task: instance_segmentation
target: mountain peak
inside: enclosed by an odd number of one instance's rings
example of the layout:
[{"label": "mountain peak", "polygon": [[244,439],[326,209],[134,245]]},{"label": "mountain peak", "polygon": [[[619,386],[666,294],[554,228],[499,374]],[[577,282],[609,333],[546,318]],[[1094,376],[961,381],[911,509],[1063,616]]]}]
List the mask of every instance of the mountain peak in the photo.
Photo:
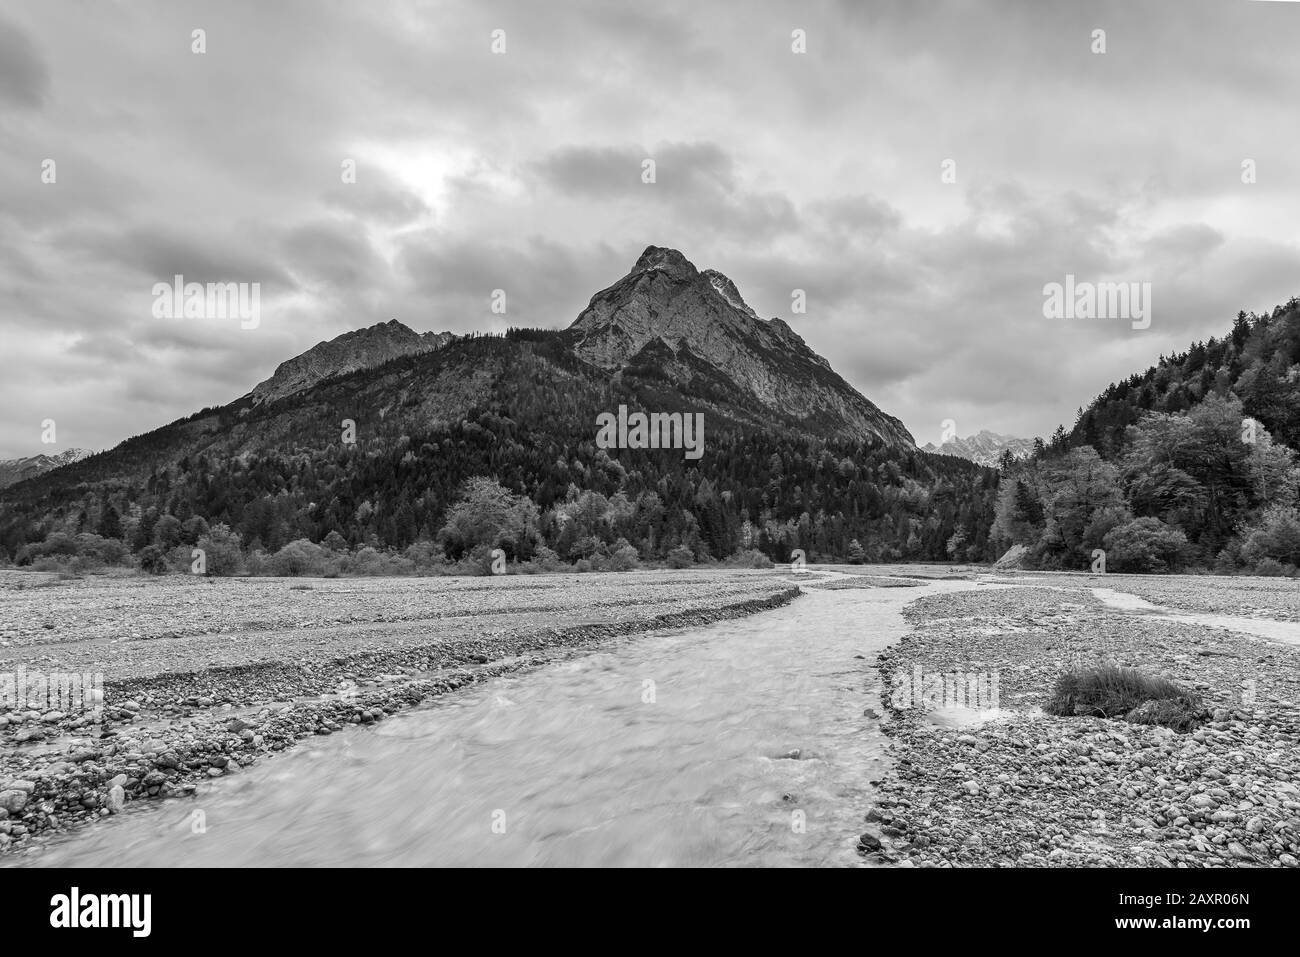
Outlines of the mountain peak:
[{"label": "mountain peak", "polygon": [[728,277],[714,269],[698,270],[680,251],[651,245],[645,249],[628,275],[595,295],[569,328],[576,354],[594,366],[616,371],[638,364],[651,364],[669,379],[689,383],[702,363],[769,409],[813,421],[837,423],[832,432],[909,449],[914,442],[902,423],[881,411],[847,383],[783,321],[760,319]]},{"label": "mountain peak", "polygon": [[250,394],[255,404],[276,400],[300,391],[330,377],[378,365],[400,356],[428,352],[446,345],[454,336],[449,332],[419,334],[395,318],[387,322],[349,331],[330,340],[321,342],[305,352],[280,364],[271,377],[257,385]]},{"label": "mountain peak", "polygon": [[653,271],[665,271],[675,278],[690,279],[698,275],[696,267],[678,250],[664,247],[651,246],[646,248],[634,265],[632,273],[641,273]]}]

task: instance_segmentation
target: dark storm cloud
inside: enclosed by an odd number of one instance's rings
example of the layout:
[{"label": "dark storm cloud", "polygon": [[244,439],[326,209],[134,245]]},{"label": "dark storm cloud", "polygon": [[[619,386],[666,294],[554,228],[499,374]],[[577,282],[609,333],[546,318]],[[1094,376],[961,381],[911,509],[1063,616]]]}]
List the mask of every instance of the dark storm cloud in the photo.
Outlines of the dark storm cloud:
[{"label": "dark storm cloud", "polygon": [[641,184],[642,162],[646,155],[644,150],[633,148],[586,147],[570,146],[551,153],[531,165],[545,184],[566,195],[593,197],[624,197]]},{"label": "dark storm cloud", "polygon": [[[409,278],[416,293],[442,306],[439,311],[450,319],[449,330],[467,332],[495,319],[510,325],[561,327],[571,323],[596,290],[613,282],[632,265],[607,246],[597,246],[577,251],[540,237],[531,237],[521,245],[502,243],[467,243],[455,237],[427,235],[413,239],[399,257],[400,267]],[[493,293],[499,289],[505,292],[506,314],[494,315],[491,311]]]},{"label": "dark storm cloud", "polygon": [[[631,198],[641,188],[649,198],[665,195],[677,202],[687,203],[701,201],[713,203],[720,198],[733,197],[738,191],[735,160],[724,149],[712,142],[664,143],[654,147],[595,148],[571,146],[553,152],[531,165],[544,184],[565,195],[614,199]],[[653,162],[653,181],[643,179],[644,164]]]},{"label": "dark storm cloud", "polygon": [[0,101],[19,108],[30,109],[39,108],[47,97],[50,84],[49,68],[39,55],[31,38],[15,24],[0,15]]},{"label": "dark storm cloud", "polygon": [[363,291],[385,280],[387,267],[373,249],[365,232],[354,222],[322,220],[295,227],[286,234],[281,243],[281,249],[289,271],[304,281],[321,283],[338,288],[344,292]]},{"label": "dark storm cloud", "polygon": [[108,229],[69,230],[58,237],[59,246],[70,255],[90,258],[102,263],[114,264],[153,281],[169,281],[177,274],[192,282],[260,282],[276,291],[292,291],[297,285],[272,251],[272,242],[258,243],[255,237],[236,234],[212,235],[200,230],[188,230],[168,225],[143,225],[116,232]]},{"label": "dark storm cloud", "polygon": [[544,186],[561,195],[582,199],[597,199],[615,203],[636,202],[649,206],[661,202],[671,207],[675,228],[688,235],[712,232],[755,238],[797,229],[797,210],[789,197],[778,192],[749,190],[740,183],[735,158],[714,142],[666,142],[652,148],[633,147],[609,148],[566,147],[552,152],[529,166]]}]

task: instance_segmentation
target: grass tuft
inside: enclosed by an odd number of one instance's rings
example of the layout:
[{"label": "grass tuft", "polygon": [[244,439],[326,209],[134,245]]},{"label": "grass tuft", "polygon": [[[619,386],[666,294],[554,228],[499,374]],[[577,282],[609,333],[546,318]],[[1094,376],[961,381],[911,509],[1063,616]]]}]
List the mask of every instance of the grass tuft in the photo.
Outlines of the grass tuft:
[{"label": "grass tuft", "polygon": [[1162,725],[1183,732],[1193,729],[1208,717],[1200,698],[1167,679],[1148,676],[1133,668],[1105,665],[1065,672],[1058,677],[1052,696],[1044,708],[1047,713],[1060,716],[1088,716],[1125,719],[1134,723]]}]

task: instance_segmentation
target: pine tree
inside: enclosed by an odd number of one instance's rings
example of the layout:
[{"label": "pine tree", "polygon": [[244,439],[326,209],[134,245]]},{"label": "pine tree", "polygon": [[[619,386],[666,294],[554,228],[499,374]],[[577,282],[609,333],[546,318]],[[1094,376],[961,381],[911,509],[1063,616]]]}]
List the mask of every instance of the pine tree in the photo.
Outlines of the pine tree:
[{"label": "pine tree", "polygon": [[97,531],[101,537],[111,539],[121,539],[123,533],[121,519],[119,514],[115,507],[110,505],[103,511]]}]

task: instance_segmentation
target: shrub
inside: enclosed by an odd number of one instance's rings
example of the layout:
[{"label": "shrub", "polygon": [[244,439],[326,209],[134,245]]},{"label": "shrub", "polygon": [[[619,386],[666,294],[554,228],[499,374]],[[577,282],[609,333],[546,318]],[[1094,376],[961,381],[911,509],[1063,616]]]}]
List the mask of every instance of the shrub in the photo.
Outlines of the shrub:
[{"label": "shrub", "polygon": [[561,570],[564,564],[557,553],[548,547],[543,545],[537,548],[531,561],[520,566],[520,572],[527,574],[532,574],[554,572]]},{"label": "shrub", "polygon": [[689,568],[695,564],[695,557],[691,550],[683,545],[679,545],[671,550],[667,556],[667,562],[670,568],[677,569]]},{"label": "shrub", "polygon": [[593,559],[598,556],[605,556],[608,552],[608,548],[601,539],[593,535],[589,535],[578,539],[569,550],[570,555],[575,558]]},{"label": "shrub", "polygon": [[93,533],[80,533],[76,537],[77,554],[82,557],[106,564],[114,565],[119,563],[130,553],[125,543],[118,539],[105,538]]},{"label": "shrub", "polygon": [[1228,575],[1236,573],[1240,566],[1240,554],[1230,547],[1226,547],[1217,554],[1213,570],[1215,574]]},{"label": "shrub", "polygon": [[160,575],[169,571],[170,567],[168,563],[165,550],[156,544],[150,544],[141,549],[138,555],[139,566],[142,571],[155,575]]},{"label": "shrub", "polygon": [[[222,523],[211,526],[207,535],[200,537],[197,546],[205,552],[206,574],[210,576],[227,576],[239,574],[244,565],[244,557],[239,534]],[[185,554],[182,566],[188,571],[191,566],[192,549],[183,547]]]},{"label": "shrub", "polygon": [[64,573],[66,574],[71,572],[71,560],[65,556],[61,559],[55,556],[43,556],[36,559],[31,566],[35,571]]},{"label": "shrub", "polygon": [[32,564],[40,559],[48,557],[62,557],[70,559],[77,554],[77,543],[73,537],[63,532],[51,532],[42,543],[31,543],[19,550],[16,561],[19,566]]},{"label": "shrub", "polygon": [[456,564],[455,569],[458,574],[481,576],[492,574],[491,567],[493,559],[491,553],[493,549],[486,544],[479,544]]},{"label": "shrub", "polygon": [[1256,563],[1254,569],[1254,573],[1259,576],[1276,577],[1286,576],[1288,573],[1285,565],[1270,557],[1266,557]]},{"label": "shrub", "polygon": [[326,556],[323,549],[306,539],[298,539],[283,546],[272,558],[271,565],[277,575],[294,577],[306,575],[319,576],[324,570]]},{"label": "shrub", "polygon": [[1190,548],[1184,533],[1153,517],[1143,517],[1114,527],[1105,534],[1103,541],[1108,568],[1115,571],[1144,572],[1161,572],[1181,568],[1190,554]]},{"label": "shrub", "polygon": [[1132,668],[1106,665],[1097,667],[1072,670],[1059,675],[1050,700],[1043,708],[1047,713],[1060,716],[1124,717],[1139,723],[1165,723],[1164,718],[1175,722],[1177,730],[1187,730],[1190,722],[1200,723],[1203,713],[1200,698],[1167,679],[1150,677]]},{"label": "shrub", "polygon": [[451,567],[443,550],[434,543],[429,541],[418,541],[407,547],[403,554],[405,559],[410,562],[412,569],[414,573],[445,572]]},{"label": "shrub", "polygon": [[1257,567],[1266,559],[1274,559],[1279,565],[1300,564],[1300,510],[1274,505],[1265,510],[1254,523],[1243,530],[1241,552],[1246,562]]},{"label": "shrub", "polygon": [[768,569],[775,567],[772,560],[761,551],[752,548],[736,552],[728,560],[726,564],[743,568]]},{"label": "shrub", "polygon": [[606,571],[622,572],[636,569],[640,567],[640,557],[636,549],[624,539],[619,539],[608,558],[604,559],[603,566]]},{"label": "shrub", "polygon": [[381,552],[368,546],[361,549],[354,555],[349,558],[337,559],[328,562],[327,571],[333,570],[336,576],[340,572],[361,576],[386,576],[411,574],[415,568],[415,562],[409,558],[397,556]]},{"label": "shrub", "polygon": [[74,537],[64,532],[52,532],[43,542],[29,544],[18,551],[17,565],[37,564],[42,559],[54,559],[64,565],[76,564],[78,569],[89,569],[103,564],[114,565],[121,563],[129,553],[126,545],[119,539],[107,538],[94,533],[80,533]]}]

